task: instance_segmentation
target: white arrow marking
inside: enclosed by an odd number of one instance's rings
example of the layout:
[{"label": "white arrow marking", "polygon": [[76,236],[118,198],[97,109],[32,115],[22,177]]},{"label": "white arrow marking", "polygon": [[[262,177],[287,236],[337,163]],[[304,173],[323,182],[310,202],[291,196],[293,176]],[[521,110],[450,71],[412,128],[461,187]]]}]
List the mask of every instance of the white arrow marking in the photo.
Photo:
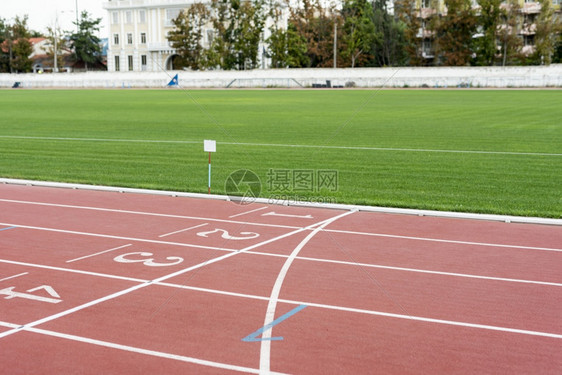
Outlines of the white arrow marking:
[{"label": "white arrow marking", "polygon": [[285,214],[281,214],[273,212],[269,212],[261,215],[262,216],[274,216],[287,217],[296,218],[313,219],[313,216],[309,214],[310,215],[297,215]]}]

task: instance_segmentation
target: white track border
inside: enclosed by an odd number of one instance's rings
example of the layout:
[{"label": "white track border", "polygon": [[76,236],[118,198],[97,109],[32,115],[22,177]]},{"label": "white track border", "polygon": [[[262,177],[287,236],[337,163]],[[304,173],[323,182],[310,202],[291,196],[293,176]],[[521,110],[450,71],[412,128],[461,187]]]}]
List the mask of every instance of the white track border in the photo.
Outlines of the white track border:
[{"label": "white track border", "polygon": [[[301,202],[282,200],[275,200],[264,198],[257,198],[254,203],[274,205],[305,207],[329,209],[348,210],[355,210],[361,212],[372,212],[448,218],[468,219],[477,220],[496,221],[510,223],[517,223],[551,225],[562,226],[562,219],[517,216],[455,212],[382,207],[357,205]],[[225,195],[207,194],[181,192],[107,186],[30,180],[18,179],[0,178],[0,183],[5,184],[60,188],[86,190],[126,193],[145,194],[203,199],[230,201],[230,197]]]}]

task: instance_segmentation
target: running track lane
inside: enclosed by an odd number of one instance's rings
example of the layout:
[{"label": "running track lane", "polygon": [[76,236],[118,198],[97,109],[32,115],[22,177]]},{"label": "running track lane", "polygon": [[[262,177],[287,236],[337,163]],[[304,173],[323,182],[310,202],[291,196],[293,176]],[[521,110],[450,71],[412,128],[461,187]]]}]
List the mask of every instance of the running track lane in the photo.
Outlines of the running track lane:
[{"label": "running track lane", "polygon": [[[22,301],[0,299],[0,316],[12,319],[28,316],[17,323],[0,320],[0,335],[17,326],[67,307],[156,279],[227,253],[234,255],[113,298],[0,339],[1,361],[24,374],[37,367],[67,372],[90,368],[92,373],[103,372],[103,365],[91,359],[103,354],[107,362],[128,364],[132,374],[142,364],[163,368],[169,373],[222,373],[229,370],[258,371],[261,342],[247,343],[240,340],[263,325],[271,290],[289,256],[317,226],[274,241],[275,236],[312,224],[309,219],[261,215],[270,209],[278,213],[315,216],[314,224],[338,215],[338,211],[256,206],[257,211],[229,203],[188,199],[23,187],[0,186],[0,199],[35,201],[51,205],[58,204],[142,212],[139,208],[164,216],[159,231],[146,224],[138,231],[140,213],[109,215],[107,210],[100,211],[70,207],[69,219],[53,222],[44,217],[38,219],[34,204],[20,204],[17,214],[12,209],[0,211],[0,222],[11,223],[10,217],[36,224],[78,228],[86,222],[93,223],[101,236],[16,228],[0,231],[0,278],[27,274],[0,282],[0,289],[18,282],[26,291],[39,282],[55,284],[66,300],[50,311]],[[431,318],[474,320],[473,324],[509,324],[521,329],[560,332],[560,287],[418,272],[418,268],[440,272],[450,271],[534,280],[544,271],[541,282],[557,282],[560,266],[560,228],[393,215],[353,213],[334,221],[304,244],[286,272],[277,303],[277,317],[304,303],[308,306],[267,333],[285,340],[271,342],[271,370],[292,373],[339,373],[343,372],[428,373],[559,373],[562,368],[560,338],[541,336],[416,319],[424,312]],[[176,249],[182,247],[183,267],[146,271],[137,264],[114,264],[112,251],[68,264],[65,260],[126,245],[115,229],[120,221],[125,236],[143,236],[124,250],[142,245],[160,259],[177,254]],[[202,248],[195,232],[185,231],[157,244],[159,235],[181,229],[183,222],[201,223],[211,219],[241,231],[257,227],[270,242],[262,245],[255,241],[243,246],[221,239],[213,239],[211,248]],[[56,355],[59,349],[68,351],[85,357],[84,363]],[[94,283],[80,281],[97,277],[104,281],[94,288],[82,287]],[[18,302],[17,314],[7,315],[6,305]],[[0,207],[14,207],[14,203],[0,202]],[[248,249],[239,255],[231,250]],[[34,245],[26,252],[26,241]],[[399,250],[393,259],[393,246]]]}]

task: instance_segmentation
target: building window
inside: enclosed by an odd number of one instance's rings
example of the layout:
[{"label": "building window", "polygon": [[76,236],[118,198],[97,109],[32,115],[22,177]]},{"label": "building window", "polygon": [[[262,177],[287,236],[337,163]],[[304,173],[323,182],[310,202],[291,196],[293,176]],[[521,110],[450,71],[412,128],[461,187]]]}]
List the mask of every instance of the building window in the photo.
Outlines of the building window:
[{"label": "building window", "polygon": [[129,71],[133,71],[133,57],[134,56],[130,55],[128,57],[128,69]]},{"label": "building window", "polygon": [[119,34],[115,33],[117,34],[113,34],[113,39],[114,45],[119,45]]},{"label": "building window", "polygon": [[140,34],[141,44],[146,44],[146,32],[145,34],[144,32]]},{"label": "building window", "polygon": [[113,11],[115,12],[112,12],[112,16],[111,20],[112,24],[118,24],[119,22],[119,13],[117,11]]},{"label": "building window", "polygon": [[132,11],[126,11],[126,23],[128,24],[132,24]]},{"label": "building window", "polygon": [[146,23],[146,11],[144,10],[139,10],[139,23],[143,23],[142,24]]},{"label": "building window", "polygon": [[207,38],[207,42],[209,45],[213,43],[215,33],[213,29],[207,29],[206,32]]},{"label": "building window", "polygon": [[141,55],[141,69],[142,71],[146,71],[147,69],[147,56],[145,55]]},{"label": "building window", "polygon": [[132,33],[127,33],[127,43],[129,44],[133,44],[133,37]]},{"label": "building window", "polygon": [[166,15],[165,26],[173,26],[173,22],[172,21],[178,17],[181,10],[182,9],[177,8],[175,9],[166,9]]},{"label": "building window", "polygon": [[115,56],[115,71],[120,71],[120,61],[119,56]]}]

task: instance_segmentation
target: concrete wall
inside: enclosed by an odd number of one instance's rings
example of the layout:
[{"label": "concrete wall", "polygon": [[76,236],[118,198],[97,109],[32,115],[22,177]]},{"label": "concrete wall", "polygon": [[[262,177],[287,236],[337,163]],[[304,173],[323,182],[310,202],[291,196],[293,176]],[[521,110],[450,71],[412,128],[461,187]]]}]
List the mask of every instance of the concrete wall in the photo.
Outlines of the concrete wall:
[{"label": "concrete wall", "polygon": [[246,71],[208,71],[200,72],[184,71],[150,72],[101,72],[42,74],[0,74],[0,87],[7,88],[17,81],[21,82],[24,88],[164,88],[175,74],[179,74],[180,87],[207,88],[244,87],[310,87],[317,84],[325,84],[328,79],[332,86],[344,86],[353,84],[357,87],[472,87],[562,87],[562,64],[554,64],[549,66],[507,67],[468,67],[386,68],[326,69],[273,69]]}]

